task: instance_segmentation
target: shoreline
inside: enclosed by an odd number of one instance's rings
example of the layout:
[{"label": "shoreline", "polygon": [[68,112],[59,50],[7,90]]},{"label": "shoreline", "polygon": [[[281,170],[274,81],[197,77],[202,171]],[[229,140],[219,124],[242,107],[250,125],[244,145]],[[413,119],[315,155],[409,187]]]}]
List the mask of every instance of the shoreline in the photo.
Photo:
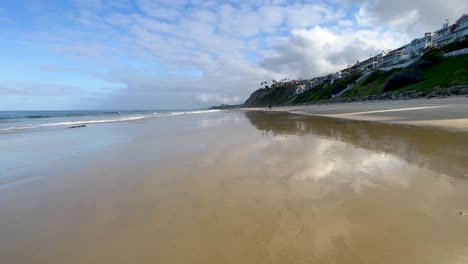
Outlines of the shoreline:
[{"label": "shoreline", "polygon": [[[435,252],[430,257],[436,263],[451,263],[455,251],[463,252],[468,242],[465,218],[468,196],[468,146],[466,133],[368,122],[350,122],[331,118],[289,114],[285,112],[225,111],[214,114],[187,115],[174,118],[147,119],[143,121],[110,123],[103,125],[91,125],[85,129],[50,130],[44,133],[12,133],[0,140],[0,147],[3,151],[0,160],[0,258],[3,263],[111,263],[119,264],[134,263],[213,263],[212,259],[224,263],[294,263],[335,261],[337,256],[360,256],[349,263],[425,263],[429,252]],[[368,249],[375,242],[376,235],[388,238],[380,242],[379,247]],[[379,261],[388,257],[389,248],[394,257],[388,262]],[[414,253],[408,262],[408,248]]]},{"label": "shoreline", "polygon": [[314,116],[347,119],[352,120],[418,126],[435,127],[459,131],[468,131],[468,96],[452,96],[443,98],[431,99],[393,100],[344,103],[331,103],[315,105],[304,105],[275,107],[271,109],[265,108],[241,108],[241,111],[275,111]]}]

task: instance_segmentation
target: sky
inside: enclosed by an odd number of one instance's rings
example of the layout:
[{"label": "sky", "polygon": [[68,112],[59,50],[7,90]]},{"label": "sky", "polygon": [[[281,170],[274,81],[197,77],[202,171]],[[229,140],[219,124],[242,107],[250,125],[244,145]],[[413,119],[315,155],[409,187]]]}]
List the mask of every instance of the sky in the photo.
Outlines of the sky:
[{"label": "sky", "polygon": [[468,0],[325,0],[321,1],[261,0],[218,1],[212,0],[0,0],[0,110],[119,109],[192,109],[221,104],[235,104],[244,102],[251,92],[259,88],[261,82],[283,79],[311,78],[334,72],[385,50],[397,48],[424,34],[440,28],[447,18],[452,23],[468,10]]}]

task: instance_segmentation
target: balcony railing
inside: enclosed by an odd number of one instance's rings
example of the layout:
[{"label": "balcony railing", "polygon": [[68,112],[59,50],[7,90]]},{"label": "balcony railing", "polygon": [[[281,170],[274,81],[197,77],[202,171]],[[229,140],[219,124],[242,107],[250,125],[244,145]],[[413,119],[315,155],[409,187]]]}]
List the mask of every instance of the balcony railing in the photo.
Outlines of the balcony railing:
[{"label": "balcony railing", "polygon": [[459,55],[468,54],[468,48],[465,48],[460,50],[449,52],[444,54],[445,57],[455,56]]}]

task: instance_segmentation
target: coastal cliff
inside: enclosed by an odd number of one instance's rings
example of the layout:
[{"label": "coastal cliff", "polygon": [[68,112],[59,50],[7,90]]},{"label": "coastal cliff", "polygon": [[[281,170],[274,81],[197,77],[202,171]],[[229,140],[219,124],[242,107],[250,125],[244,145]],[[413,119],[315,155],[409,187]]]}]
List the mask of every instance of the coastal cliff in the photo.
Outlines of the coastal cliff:
[{"label": "coastal cliff", "polygon": [[[444,56],[441,50],[436,49],[429,52],[411,64],[400,68],[396,67],[389,70],[378,69],[364,73],[358,72],[339,78],[323,81],[319,84],[311,85],[305,89],[301,87],[305,80],[280,83],[271,88],[262,88],[252,93],[243,106],[248,107],[257,107],[306,104],[315,103],[352,102],[374,100],[393,100],[426,97],[436,97],[454,95],[468,95],[468,54],[453,56]],[[305,81],[312,83],[315,79]],[[464,42],[465,47],[467,42]]]},{"label": "coastal cliff", "polygon": [[262,107],[270,105],[277,105],[287,103],[291,98],[295,91],[294,87],[290,86],[290,87],[265,88],[260,89],[251,94],[243,106],[246,107]]}]

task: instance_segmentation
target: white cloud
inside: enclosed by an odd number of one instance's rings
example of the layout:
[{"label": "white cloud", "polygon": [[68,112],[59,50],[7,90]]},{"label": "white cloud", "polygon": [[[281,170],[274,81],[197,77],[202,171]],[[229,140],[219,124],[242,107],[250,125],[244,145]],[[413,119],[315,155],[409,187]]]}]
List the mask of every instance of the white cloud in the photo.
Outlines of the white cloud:
[{"label": "white cloud", "polygon": [[220,102],[224,104],[237,104],[242,102],[240,101],[244,99],[239,97],[240,96],[226,97],[222,97],[218,95],[208,94],[199,94],[201,95],[197,95],[196,97],[199,101],[203,103],[207,103]]},{"label": "white cloud", "polygon": [[446,18],[453,22],[461,16],[464,11],[468,11],[468,1],[464,0],[452,0],[448,1],[432,0],[414,0],[410,1],[404,0],[395,0],[391,1],[383,0],[369,0],[365,1],[358,1],[361,5],[356,16],[357,21],[362,25],[371,25],[369,26],[382,25],[387,26],[394,30],[422,34],[426,31],[438,29],[444,22]]},{"label": "white cloud", "polygon": [[238,102],[240,97],[245,99],[262,81],[281,78],[312,77],[333,72],[386,49],[396,48],[429,29],[436,29],[445,17],[455,20],[461,14],[459,10],[467,10],[468,3],[463,0],[454,0],[453,5],[443,4],[435,0],[396,1],[368,0],[292,1],[264,0],[245,1],[159,0],[117,1],[103,0],[75,0],[76,10],[63,16],[71,20],[71,25],[54,25],[29,34],[29,42],[36,47],[44,47],[72,59],[76,58],[100,69],[98,74],[89,69],[90,76],[110,82],[124,83],[126,88],[117,92],[104,103],[106,107],[139,107],[138,98],[150,108],[156,102],[165,106],[173,104],[199,106],[206,104]]},{"label": "white cloud", "polygon": [[168,20],[175,20],[179,18],[182,14],[181,10],[188,2],[184,0],[137,0],[137,4],[140,10],[145,14],[151,17],[167,19]]},{"label": "white cloud", "polygon": [[384,49],[395,48],[402,44],[410,38],[401,34],[377,30],[367,30],[337,29],[317,26],[309,30],[294,30],[291,37],[280,41],[275,41],[272,51],[266,55],[264,61],[260,64],[267,69],[279,73],[286,73],[292,77],[309,78],[324,74],[331,73],[344,68],[348,65],[367,58],[371,55],[375,55],[379,53]]}]

